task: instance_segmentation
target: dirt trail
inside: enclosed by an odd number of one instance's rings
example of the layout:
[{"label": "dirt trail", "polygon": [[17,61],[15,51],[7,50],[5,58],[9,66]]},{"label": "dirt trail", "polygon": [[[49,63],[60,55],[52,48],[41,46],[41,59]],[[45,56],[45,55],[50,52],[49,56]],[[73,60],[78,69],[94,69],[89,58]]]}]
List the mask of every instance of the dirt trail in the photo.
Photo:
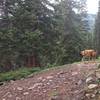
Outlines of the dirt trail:
[{"label": "dirt trail", "polygon": [[51,70],[45,71],[36,75],[35,75],[32,77],[20,80],[15,81],[11,81],[11,82],[6,84],[2,86],[0,86],[0,100],[83,100],[84,92],[83,90],[85,82],[86,74],[92,70],[94,70],[96,68],[96,64],[92,63],[87,64],[79,63],[81,64],[77,64],[65,65],[58,69]]}]

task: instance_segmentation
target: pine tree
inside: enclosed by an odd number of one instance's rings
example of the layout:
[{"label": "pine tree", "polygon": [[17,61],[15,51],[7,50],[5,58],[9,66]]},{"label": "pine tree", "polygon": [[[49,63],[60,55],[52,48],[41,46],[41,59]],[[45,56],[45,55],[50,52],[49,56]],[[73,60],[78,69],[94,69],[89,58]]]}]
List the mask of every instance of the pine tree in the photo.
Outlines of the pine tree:
[{"label": "pine tree", "polygon": [[97,16],[95,24],[95,39],[94,42],[95,40],[95,45],[96,49],[98,52],[99,55],[100,53],[100,0],[99,3],[99,7]]}]

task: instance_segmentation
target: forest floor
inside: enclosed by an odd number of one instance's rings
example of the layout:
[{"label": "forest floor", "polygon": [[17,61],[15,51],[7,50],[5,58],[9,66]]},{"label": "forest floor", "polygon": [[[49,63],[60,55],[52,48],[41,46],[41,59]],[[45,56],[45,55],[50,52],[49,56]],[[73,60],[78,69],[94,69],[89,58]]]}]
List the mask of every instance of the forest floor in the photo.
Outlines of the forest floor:
[{"label": "forest floor", "polygon": [[19,80],[13,81],[11,81],[1,86],[0,87],[0,100],[84,100],[84,87],[86,83],[85,82],[86,78],[88,73],[96,69],[96,67],[98,63],[88,62],[90,63],[77,63],[65,65],[60,67],[61,68],[56,68],[44,71],[34,75],[31,75],[27,78]]}]

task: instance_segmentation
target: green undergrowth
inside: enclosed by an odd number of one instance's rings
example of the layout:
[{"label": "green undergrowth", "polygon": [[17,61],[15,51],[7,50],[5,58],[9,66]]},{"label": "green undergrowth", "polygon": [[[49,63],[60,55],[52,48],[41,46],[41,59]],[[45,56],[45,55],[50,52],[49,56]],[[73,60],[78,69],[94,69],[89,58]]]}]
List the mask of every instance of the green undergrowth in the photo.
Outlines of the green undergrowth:
[{"label": "green undergrowth", "polygon": [[100,63],[100,55],[97,59],[97,61],[99,61]]},{"label": "green undergrowth", "polygon": [[17,70],[3,73],[0,73],[0,82],[13,80],[17,80],[23,78],[24,78],[29,75],[36,72],[39,72],[44,69],[37,67],[34,68],[21,68]]},{"label": "green undergrowth", "polygon": [[[54,70],[61,69],[65,67],[66,69],[69,65],[70,68],[70,64],[65,65],[59,66],[53,65],[49,65],[46,67],[35,67],[31,68],[23,67],[13,71],[5,72],[0,73],[0,83],[7,81],[13,80],[15,80],[13,81],[18,80],[22,78],[25,78],[32,74],[36,74],[44,72],[50,70]],[[79,62],[78,61],[78,63],[79,63]],[[73,64],[74,64],[74,63],[73,62]]]},{"label": "green undergrowth", "polygon": [[57,67],[54,65],[50,65],[46,67],[37,67],[29,68],[23,67],[13,71],[5,72],[1,72],[0,75],[0,82],[8,81],[13,80],[19,80],[19,79],[27,77],[29,75],[37,73],[46,71],[51,69],[58,68],[59,68],[59,66]]}]

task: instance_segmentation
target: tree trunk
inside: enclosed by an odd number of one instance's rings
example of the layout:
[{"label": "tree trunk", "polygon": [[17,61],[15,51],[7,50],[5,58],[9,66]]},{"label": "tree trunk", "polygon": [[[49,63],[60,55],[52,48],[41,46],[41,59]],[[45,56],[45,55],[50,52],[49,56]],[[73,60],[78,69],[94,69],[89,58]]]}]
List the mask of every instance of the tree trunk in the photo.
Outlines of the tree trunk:
[{"label": "tree trunk", "polygon": [[25,66],[30,67],[40,67],[40,64],[36,56],[34,55],[30,55],[32,56],[27,56],[26,59]]}]

